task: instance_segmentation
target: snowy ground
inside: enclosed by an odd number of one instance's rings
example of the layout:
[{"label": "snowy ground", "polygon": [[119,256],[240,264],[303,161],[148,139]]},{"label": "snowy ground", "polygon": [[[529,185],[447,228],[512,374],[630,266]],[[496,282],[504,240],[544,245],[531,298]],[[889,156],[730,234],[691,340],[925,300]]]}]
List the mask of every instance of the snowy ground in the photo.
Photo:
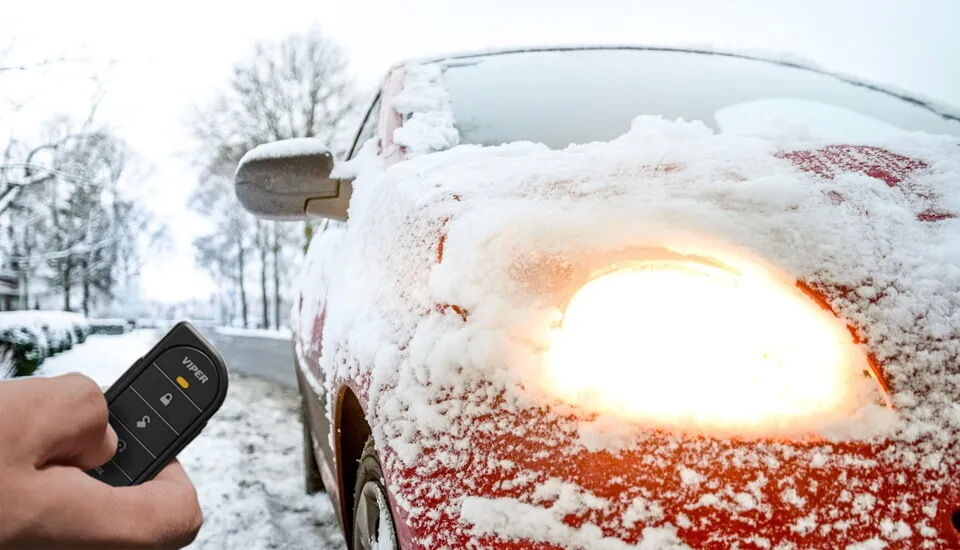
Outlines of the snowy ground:
[{"label": "snowy ground", "polygon": [[309,497],[304,494],[301,452],[301,430],[297,415],[299,397],[295,391],[253,378],[237,375],[232,378],[230,392],[223,406],[201,435],[180,455],[180,459],[197,486],[205,516],[204,526],[193,548],[234,548],[336,549],[344,548],[333,506],[325,494]]},{"label": "snowy ground", "polygon": [[[298,392],[255,378],[232,373],[229,392],[225,403],[203,432],[179,457],[197,488],[205,517],[204,526],[192,548],[229,548],[340,549],[344,547],[332,506],[326,495],[305,496],[302,489],[301,430],[297,416]],[[104,386],[111,384],[130,364],[145,353],[160,337],[154,330],[144,330],[117,336],[91,336],[87,342],[49,360],[38,374],[48,376],[73,371],[85,373]]]},{"label": "snowy ground", "polygon": [[155,330],[138,330],[121,335],[90,335],[84,344],[77,345],[72,349],[49,358],[43,363],[36,374],[40,376],[52,376],[69,372],[80,372],[93,379],[105,389],[139,358],[145,354],[160,338]]}]

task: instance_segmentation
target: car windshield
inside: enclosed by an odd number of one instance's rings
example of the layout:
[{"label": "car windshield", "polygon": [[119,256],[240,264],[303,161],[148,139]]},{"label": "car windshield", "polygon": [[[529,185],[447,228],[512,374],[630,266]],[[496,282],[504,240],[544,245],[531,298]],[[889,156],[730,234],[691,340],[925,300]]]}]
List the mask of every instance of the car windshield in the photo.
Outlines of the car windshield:
[{"label": "car windshield", "polygon": [[461,143],[493,145],[516,141],[540,142],[557,149],[571,144],[610,140],[626,132],[634,116],[651,115],[700,121],[717,131],[748,132],[775,126],[786,129],[793,127],[840,139],[861,139],[908,131],[960,135],[960,121],[906,99],[817,71],[772,62],[716,54],[637,49],[588,49],[517,52],[450,59],[443,62],[445,84],[448,90]]}]

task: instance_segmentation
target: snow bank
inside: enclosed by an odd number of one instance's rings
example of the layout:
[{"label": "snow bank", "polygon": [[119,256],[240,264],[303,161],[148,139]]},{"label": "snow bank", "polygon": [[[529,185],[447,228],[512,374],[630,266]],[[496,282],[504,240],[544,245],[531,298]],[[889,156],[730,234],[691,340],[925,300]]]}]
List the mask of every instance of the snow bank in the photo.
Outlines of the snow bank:
[{"label": "snow bank", "polygon": [[13,375],[31,374],[46,358],[55,353],[69,349],[78,343],[82,343],[90,332],[89,322],[80,314],[71,312],[31,310],[0,312],[0,378]]},{"label": "snow bank", "polygon": [[257,329],[233,327],[218,327],[214,329],[216,334],[227,336],[243,337],[262,338],[290,341],[292,335],[288,329]]},{"label": "snow bank", "polygon": [[[891,389],[895,412],[872,402],[844,418],[820,416],[776,432],[777,437],[800,441],[892,441],[882,459],[895,464],[922,464],[939,473],[958,471],[958,453],[945,450],[960,434],[954,403],[960,400],[952,372],[960,360],[960,156],[956,139],[916,134],[889,136],[849,147],[809,133],[763,132],[715,134],[702,124],[640,116],[627,134],[611,142],[572,146],[560,152],[527,142],[494,147],[462,146],[383,167],[368,146],[350,166],[356,175],[348,225],[319,235],[311,244],[304,288],[328,292],[323,314],[316,297],[306,292],[297,330],[306,342],[324,321],[322,349],[297,351],[317,359],[320,373],[304,372],[314,384],[360,379],[369,398],[368,414],[389,471],[403,471],[419,481],[391,486],[399,504],[412,518],[457,517],[477,536],[494,533],[580,548],[588,534],[601,545],[588,523],[573,529],[527,491],[512,500],[493,500],[459,483],[441,485],[429,473],[468,464],[481,475],[538,477],[537,471],[512,471],[509,462],[478,465],[470,440],[510,428],[523,433],[515,418],[532,417],[553,429],[543,440],[573,457],[582,452],[618,452],[644,448],[651,464],[672,464],[681,444],[697,468],[784,463],[834,465],[845,459],[839,447],[758,443],[756,453],[720,438],[686,439],[683,428],[669,428],[660,447],[641,447],[658,425],[612,417],[556,398],[544,384],[550,331],[562,317],[566,298],[597,271],[653,248],[670,254],[714,258],[737,254],[756,259],[816,292],[875,357]],[[699,502],[745,522],[798,499],[786,491],[781,505],[761,490],[764,480],[680,484],[681,489],[648,496],[651,506],[667,509],[681,502]],[[671,529],[697,526],[686,513],[651,522],[650,540],[667,541]],[[874,525],[869,514],[854,515],[846,501],[831,503],[831,512],[853,527]],[[428,511],[417,502],[444,494],[451,507]],[[618,518],[602,526],[605,538],[628,527]],[[944,491],[944,476],[925,485],[931,492]],[[611,548],[628,547],[613,540],[601,543]],[[800,522],[796,528],[809,533],[814,528]],[[662,389],[682,395],[683,386]]]},{"label": "snow bank", "polygon": [[41,328],[46,327],[60,331],[68,331],[77,326],[85,326],[89,323],[82,314],[70,312],[54,311],[26,310],[28,311],[16,311],[0,312],[0,329],[17,326]]},{"label": "snow bank", "polygon": [[39,376],[54,376],[72,372],[79,372],[91,378],[104,389],[111,385],[128,369],[155,345],[159,336],[156,331],[149,329],[141,329],[118,335],[91,335],[83,345],[79,346],[67,353],[56,356],[47,360],[35,374]]}]

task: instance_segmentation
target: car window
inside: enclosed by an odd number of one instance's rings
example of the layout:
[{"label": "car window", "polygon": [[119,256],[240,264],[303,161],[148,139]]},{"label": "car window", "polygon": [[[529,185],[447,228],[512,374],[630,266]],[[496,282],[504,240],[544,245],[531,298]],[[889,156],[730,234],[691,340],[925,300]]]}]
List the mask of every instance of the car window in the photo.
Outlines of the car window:
[{"label": "car window", "polygon": [[380,103],[380,95],[379,93],[368,110],[351,148],[348,159],[352,159],[359,151],[361,147],[367,140],[375,137],[377,133],[377,128],[379,119]]},{"label": "car window", "polygon": [[698,120],[717,131],[745,130],[767,122],[781,120],[834,136],[859,136],[878,128],[960,135],[960,121],[925,106],[866,84],[851,82],[823,72],[761,60],[705,53],[632,49],[589,49],[517,52],[443,60],[444,77],[461,143],[495,145],[517,141],[536,141],[558,149],[574,143],[610,140],[626,132],[637,115],[660,115],[667,119]]}]

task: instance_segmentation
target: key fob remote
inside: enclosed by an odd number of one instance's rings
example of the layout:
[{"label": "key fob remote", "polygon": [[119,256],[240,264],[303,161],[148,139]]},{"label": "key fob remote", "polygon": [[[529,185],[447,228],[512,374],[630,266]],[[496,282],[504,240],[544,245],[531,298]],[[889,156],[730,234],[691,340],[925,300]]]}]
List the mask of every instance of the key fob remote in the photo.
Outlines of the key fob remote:
[{"label": "key fob remote", "polygon": [[197,436],[225,399],[228,385],[228,376],[225,364],[218,352],[188,322],[179,322],[152,349],[121,376],[105,393],[109,411],[109,422],[118,435],[118,448],[112,460],[86,473],[113,486],[135,485],[151,479]]}]

